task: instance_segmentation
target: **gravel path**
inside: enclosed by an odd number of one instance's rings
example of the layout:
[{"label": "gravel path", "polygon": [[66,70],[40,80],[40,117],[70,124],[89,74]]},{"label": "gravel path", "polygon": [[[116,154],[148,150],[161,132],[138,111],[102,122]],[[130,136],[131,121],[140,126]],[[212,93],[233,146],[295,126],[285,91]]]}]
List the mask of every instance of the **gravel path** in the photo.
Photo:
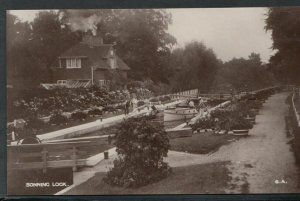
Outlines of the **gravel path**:
[{"label": "gravel path", "polygon": [[206,155],[188,154],[174,151],[170,151],[166,159],[172,167],[182,166],[220,161],[231,161],[231,165],[228,166],[232,173],[232,180],[230,184],[230,188],[225,192],[230,193],[293,193],[300,192],[297,182],[298,178],[298,170],[295,164],[295,160],[285,132],[285,116],[288,111],[288,105],[285,103],[288,93],[280,93],[270,97],[264,105],[256,119],[256,124],[250,131],[250,136],[243,138],[228,145],[222,147],[215,153]]}]

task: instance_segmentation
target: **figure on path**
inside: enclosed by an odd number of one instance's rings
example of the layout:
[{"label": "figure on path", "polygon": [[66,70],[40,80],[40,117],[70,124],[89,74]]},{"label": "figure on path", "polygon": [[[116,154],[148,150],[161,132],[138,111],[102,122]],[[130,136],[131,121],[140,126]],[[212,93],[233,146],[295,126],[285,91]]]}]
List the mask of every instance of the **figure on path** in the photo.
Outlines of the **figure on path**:
[{"label": "figure on path", "polygon": [[124,111],[125,115],[128,115],[129,114],[130,102],[131,101],[127,100],[124,106]]}]

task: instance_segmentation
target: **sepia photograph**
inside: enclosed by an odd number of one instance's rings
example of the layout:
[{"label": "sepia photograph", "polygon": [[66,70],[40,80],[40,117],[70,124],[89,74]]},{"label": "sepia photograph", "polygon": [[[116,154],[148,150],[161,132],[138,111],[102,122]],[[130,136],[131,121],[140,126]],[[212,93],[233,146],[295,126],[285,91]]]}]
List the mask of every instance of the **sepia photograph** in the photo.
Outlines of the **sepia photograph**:
[{"label": "sepia photograph", "polygon": [[239,7],[235,8],[85,9],[19,10],[6,10],[7,126],[7,196],[36,195],[95,195],[210,194],[267,194],[300,193],[300,67],[300,7]]}]

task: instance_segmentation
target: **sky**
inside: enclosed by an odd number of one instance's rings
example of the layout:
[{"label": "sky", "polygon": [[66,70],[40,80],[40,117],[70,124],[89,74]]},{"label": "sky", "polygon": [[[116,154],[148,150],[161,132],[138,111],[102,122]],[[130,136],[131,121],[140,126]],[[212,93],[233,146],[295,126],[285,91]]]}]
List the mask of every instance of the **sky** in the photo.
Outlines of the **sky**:
[{"label": "sky", "polygon": [[[172,14],[173,23],[169,26],[168,32],[174,36],[177,40],[177,44],[176,47],[184,47],[184,45],[194,40],[203,42],[207,47],[213,49],[219,59],[226,61],[236,58],[242,57],[247,58],[252,52],[259,53],[263,62],[268,62],[269,57],[275,53],[271,48],[272,44],[271,33],[264,30],[265,25],[264,21],[266,17],[267,9],[265,8],[190,8],[188,9],[168,9],[166,10]],[[36,16],[37,10],[16,10],[11,12],[11,13],[18,16],[21,20],[30,21]]]}]

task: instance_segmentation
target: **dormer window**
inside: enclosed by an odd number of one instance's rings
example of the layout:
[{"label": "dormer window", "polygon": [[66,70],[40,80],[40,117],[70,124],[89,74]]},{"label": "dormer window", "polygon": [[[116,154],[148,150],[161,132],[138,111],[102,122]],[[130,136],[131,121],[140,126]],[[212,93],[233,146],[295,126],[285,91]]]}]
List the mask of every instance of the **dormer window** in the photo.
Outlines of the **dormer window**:
[{"label": "dormer window", "polygon": [[66,59],[66,68],[70,69],[75,68],[81,68],[81,59],[79,58],[70,58]]}]

